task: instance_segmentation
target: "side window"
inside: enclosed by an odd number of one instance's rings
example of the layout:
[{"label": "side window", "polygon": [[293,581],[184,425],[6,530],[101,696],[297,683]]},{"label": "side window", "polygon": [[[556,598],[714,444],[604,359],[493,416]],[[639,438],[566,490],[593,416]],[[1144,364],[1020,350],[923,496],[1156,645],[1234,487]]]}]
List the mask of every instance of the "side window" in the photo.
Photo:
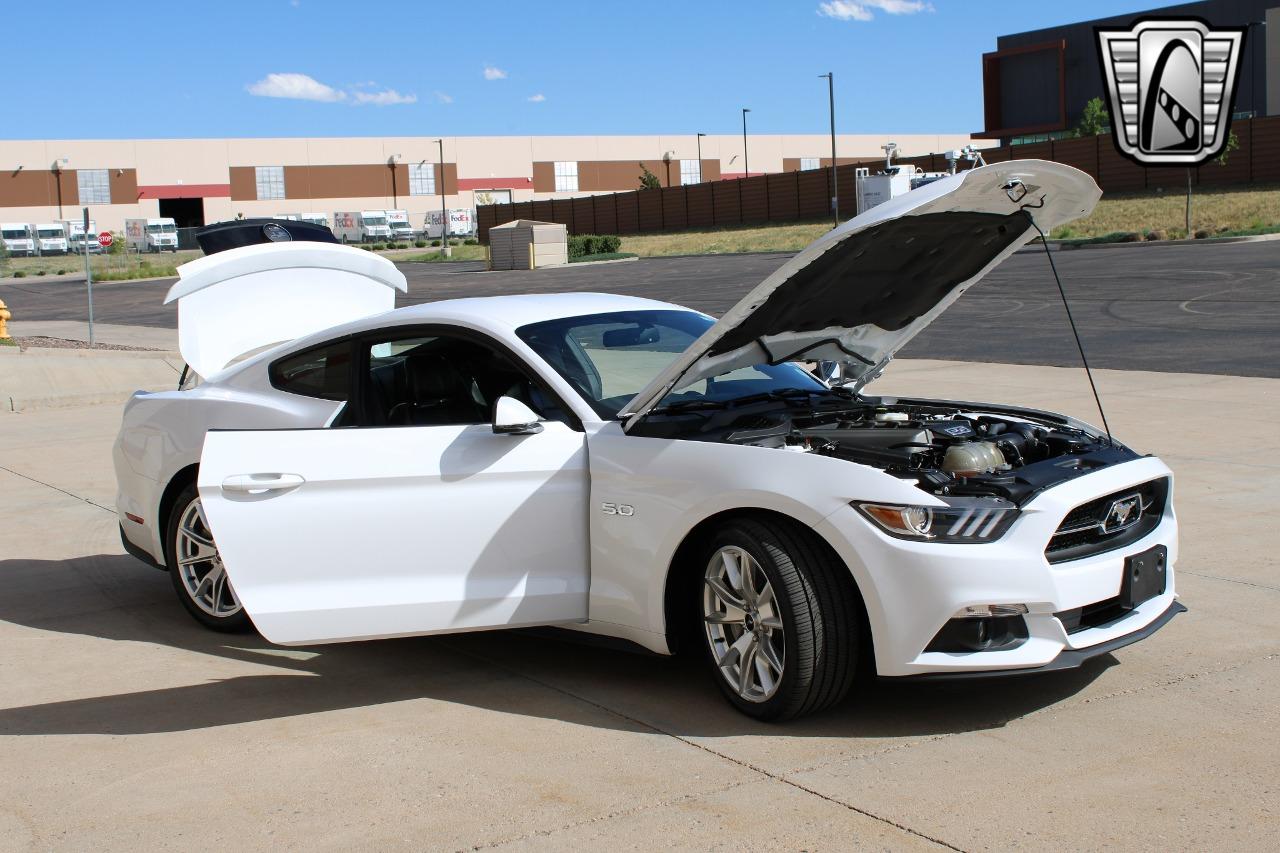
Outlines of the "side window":
[{"label": "side window", "polygon": [[505,355],[472,340],[446,335],[419,335],[368,341],[361,345],[367,353],[367,369],[361,397],[361,426],[434,426],[490,423],[497,398],[508,395],[523,401],[542,417],[570,422],[557,403]]},{"label": "side window", "polygon": [[350,396],[352,344],[348,341],[324,345],[282,359],[272,364],[269,374],[273,387],[290,393],[329,400],[346,402]]}]

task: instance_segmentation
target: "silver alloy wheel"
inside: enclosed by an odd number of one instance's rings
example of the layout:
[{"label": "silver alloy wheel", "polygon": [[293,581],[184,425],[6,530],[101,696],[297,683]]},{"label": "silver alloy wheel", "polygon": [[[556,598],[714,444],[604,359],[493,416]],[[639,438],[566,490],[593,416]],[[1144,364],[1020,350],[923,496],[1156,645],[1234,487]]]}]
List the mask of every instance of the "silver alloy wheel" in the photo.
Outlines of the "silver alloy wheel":
[{"label": "silver alloy wheel", "polygon": [[229,582],[198,497],[188,504],[180,517],[175,538],[175,550],[178,572],[183,586],[191,601],[202,611],[216,618],[227,618],[241,612],[242,606]]},{"label": "silver alloy wheel", "polygon": [[705,571],[703,593],[703,616],[708,643],[717,667],[731,688],[744,700],[758,703],[767,701],[777,690],[783,676],[785,660],[785,636],[776,598],[767,577],[755,559],[743,549],[735,546],[724,546],[713,555]]}]

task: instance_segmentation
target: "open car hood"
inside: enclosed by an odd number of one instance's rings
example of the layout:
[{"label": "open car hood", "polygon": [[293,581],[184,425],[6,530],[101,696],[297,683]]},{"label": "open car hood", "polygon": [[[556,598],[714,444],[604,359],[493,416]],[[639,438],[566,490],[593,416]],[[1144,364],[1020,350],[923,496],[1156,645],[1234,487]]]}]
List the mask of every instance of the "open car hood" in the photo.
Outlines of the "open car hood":
[{"label": "open car hood", "polygon": [[670,393],[702,379],[756,364],[823,360],[843,363],[846,377],[870,379],[900,349],[978,280],[1037,234],[1031,220],[1044,232],[1091,212],[1101,194],[1091,176],[1074,168],[1048,161],[1020,160],[984,166],[941,179],[875,207],[825,234],[756,286],[630,401],[621,413],[629,427]]},{"label": "open car hood", "polygon": [[365,250],[335,244],[312,242],[282,242],[246,246],[199,258],[177,268],[180,278],[169,290],[164,303],[178,302],[179,348],[188,366],[206,380],[223,369],[236,357],[272,344],[285,342],[356,319],[393,310],[396,291],[407,290],[406,278],[390,261]]}]

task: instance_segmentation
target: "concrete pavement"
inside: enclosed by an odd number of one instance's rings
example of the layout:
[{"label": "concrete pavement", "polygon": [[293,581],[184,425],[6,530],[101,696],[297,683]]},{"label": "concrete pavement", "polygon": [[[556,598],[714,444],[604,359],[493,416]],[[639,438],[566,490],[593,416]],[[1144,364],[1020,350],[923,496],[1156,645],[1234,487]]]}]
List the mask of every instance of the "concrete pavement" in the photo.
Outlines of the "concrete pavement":
[{"label": "concrete pavement", "polygon": [[[522,634],[502,632],[293,649],[273,647],[255,636],[207,633],[181,610],[165,575],[122,555],[115,529],[110,449],[120,415],[116,403],[0,415],[0,849],[630,849],[1173,849],[1270,850],[1280,835],[1280,709],[1280,582],[1272,530],[1280,505],[1280,438],[1264,427],[1280,417],[1280,380],[1099,370],[1099,382],[1116,435],[1140,450],[1159,453],[1177,473],[1176,499],[1183,532],[1177,587],[1191,609],[1153,637],[1079,671],[1019,680],[948,685],[875,685],[829,714],[779,726],[759,725],[733,712],[695,662],[634,656]],[[1097,422],[1079,370],[902,360],[871,391],[996,400],[1057,409]]]}]

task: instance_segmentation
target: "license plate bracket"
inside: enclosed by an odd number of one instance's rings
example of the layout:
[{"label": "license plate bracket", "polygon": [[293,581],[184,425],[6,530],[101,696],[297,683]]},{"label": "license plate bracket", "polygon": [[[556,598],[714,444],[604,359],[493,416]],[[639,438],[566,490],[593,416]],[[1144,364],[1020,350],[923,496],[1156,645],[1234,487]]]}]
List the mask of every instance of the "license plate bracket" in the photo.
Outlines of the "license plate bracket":
[{"label": "license plate bracket", "polygon": [[1126,609],[1132,609],[1146,601],[1164,593],[1167,587],[1167,548],[1161,544],[1146,551],[1127,557],[1124,564],[1124,570],[1119,599],[1120,606]]}]

